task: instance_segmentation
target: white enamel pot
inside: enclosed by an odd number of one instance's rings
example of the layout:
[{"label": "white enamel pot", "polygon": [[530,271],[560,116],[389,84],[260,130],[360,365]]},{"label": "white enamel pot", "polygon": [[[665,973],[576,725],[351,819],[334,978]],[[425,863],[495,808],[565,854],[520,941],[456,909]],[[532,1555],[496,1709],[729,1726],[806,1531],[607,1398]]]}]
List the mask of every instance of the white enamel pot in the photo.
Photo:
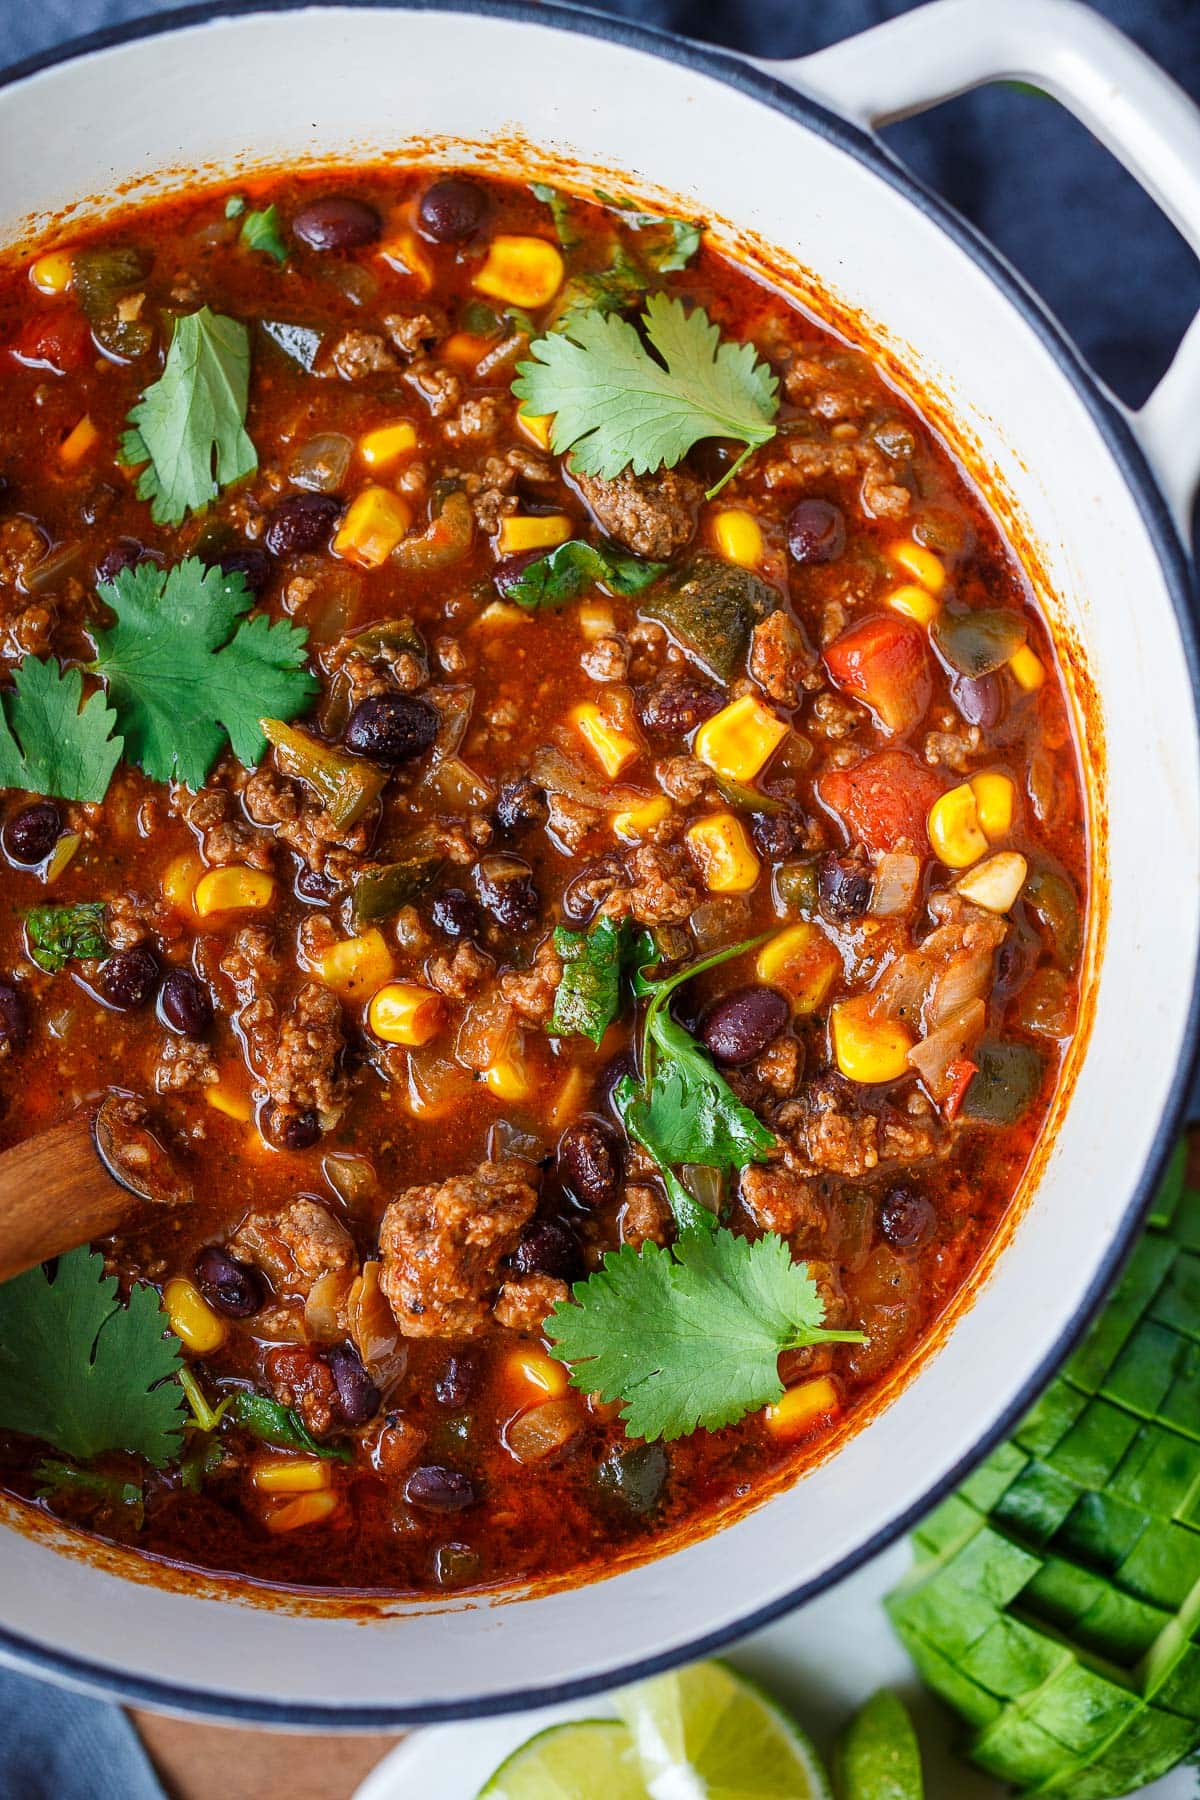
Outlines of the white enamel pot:
[{"label": "white enamel pot", "polygon": [[9,74],[0,90],[0,242],[20,241],[73,201],[89,212],[174,185],[192,169],[211,179],[244,167],[375,158],[417,145],[448,162],[475,144],[484,165],[521,171],[524,140],[715,220],[798,259],[920,389],[936,392],[948,432],[1042,572],[1068,678],[1086,724],[1098,897],[1090,950],[1091,1033],[1011,1238],[936,1350],[872,1422],[796,1485],[709,1537],[585,1587],[513,1600],[410,1606],[359,1623],[315,1605],[253,1604],[131,1579],[127,1566],[78,1555],[9,1514],[0,1526],[0,1654],[48,1675],[152,1705],[285,1724],[362,1729],[517,1708],[598,1688],[714,1648],[799,1603],[891,1541],[982,1455],[1036,1394],[1098,1304],[1135,1232],[1180,1120],[1196,1029],[1198,893],[1196,645],[1181,532],[1200,466],[1200,323],[1145,409],[1131,416],[1106,393],[1032,295],[973,232],[912,180],[871,135],[871,127],[993,78],[1023,77],[1060,99],[1113,149],[1200,249],[1200,118],[1164,75],[1087,8],[1059,0],[943,0],[801,62],[754,66],[605,18],[544,6],[279,7],[215,4],[87,42]]}]

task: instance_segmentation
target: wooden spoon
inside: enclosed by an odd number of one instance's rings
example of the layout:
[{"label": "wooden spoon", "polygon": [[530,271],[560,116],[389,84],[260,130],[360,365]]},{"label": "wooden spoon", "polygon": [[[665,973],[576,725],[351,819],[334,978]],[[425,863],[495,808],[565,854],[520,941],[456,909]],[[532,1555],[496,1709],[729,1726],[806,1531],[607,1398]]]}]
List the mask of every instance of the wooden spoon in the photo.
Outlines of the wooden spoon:
[{"label": "wooden spoon", "polygon": [[110,1234],[144,1211],[186,1205],[192,1198],[191,1187],[174,1166],[167,1151],[137,1115],[139,1109],[128,1094],[109,1094],[94,1111],[86,1110],[0,1154],[0,1283],[53,1256]]}]

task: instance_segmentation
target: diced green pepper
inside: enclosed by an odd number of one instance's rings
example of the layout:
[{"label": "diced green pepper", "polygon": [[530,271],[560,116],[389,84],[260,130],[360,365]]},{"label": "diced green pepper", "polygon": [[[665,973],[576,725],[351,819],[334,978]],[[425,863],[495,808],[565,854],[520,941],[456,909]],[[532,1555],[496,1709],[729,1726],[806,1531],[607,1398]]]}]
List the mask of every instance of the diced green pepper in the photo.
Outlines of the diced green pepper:
[{"label": "diced green pepper", "polygon": [[153,343],[154,329],[151,323],[139,316],[121,318],[119,300],[143,283],[149,271],[150,259],[134,246],[107,246],[76,251],[72,261],[75,294],[97,341],[108,352],[123,359],[132,359],[145,353]]},{"label": "diced green pepper", "polygon": [[790,915],[808,919],[815,914],[819,907],[818,865],[816,856],[809,856],[781,864],[775,872],[774,885],[777,897]]},{"label": "diced green pepper", "polygon": [[963,675],[977,679],[1005,666],[1025,641],[1028,631],[1024,619],[1014,611],[1006,609],[981,609],[954,611],[945,606],[933,621],[929,633],[945,660]]},{"label": "diced green pepper", "polygon": [[378,800],[387,780],[387,773],[366,759],[350,756],[277,719],[263,719],[260,723],[264,734],[275,749],[276,761],[282,773],[305,782],[319,797],[335,830],[343,831],[359,820]]},{"label": "diced green pepper", "polygon": [[227,1417],[258,1440],[280,1448],[299,1450],[327,1459],[352,1460],[352,1453],[347,1447],[322,1444],[312,1436],[295,1410],[264,1396],[242,1389],[234,1393]]},{"label": "diced green pepper", "polygon": [[1079,903],[1072,884],[1064,874],[1044,864],[1033,869],[1026,880],[1022,897],[1038,918],[1048,939],[1056,961],[1064,970],[1073,967],[1078,957],[1081,939],[1081,924]]},{"label": "diced green pepper", "polygon": [[984,1039],[972,1053],[978,1068],[966,1091],[961,1110],[962,1116],[976,1122],[1006,1126],[1015,1123],[1035,1100],[1042,1084],[1045,1064],[1039,1053],[1030,1046],[1017,1042]]},{"label": "diced green pepper", "polygon": [[781,606],[780,594],[754,573],[702,552],[690,560],[672,581],[661,583],[642,604],[644,612],[663,623],[720,681],[727,683],[743,671],[753,626]]},{"label": "diced green pepper", "polygon": [[433,832],[425,830],[414,833],[402,851],[389,862],[365,867],[355,879],[352,896],[352,915],[356,927],[391,916],[415,899],[443,867],[444,857],[436,847]]}]

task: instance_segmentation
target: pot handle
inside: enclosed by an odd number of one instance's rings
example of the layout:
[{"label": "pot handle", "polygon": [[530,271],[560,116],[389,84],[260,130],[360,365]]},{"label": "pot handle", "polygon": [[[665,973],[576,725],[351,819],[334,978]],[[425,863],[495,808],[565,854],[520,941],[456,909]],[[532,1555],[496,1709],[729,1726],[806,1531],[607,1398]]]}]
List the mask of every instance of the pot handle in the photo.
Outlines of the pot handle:
[{"label": "pot handle", "polygon": [[[1157,64],[1082,0],[933,0],[925,5],[807,57],[786,61],[755,60],[760,68],[870,129],[911,116],[965,91],[998,80],[1023,79],[1034,83],[1061,103],[1108,148],[1168,215],[1195,253],[1200,257],[1200,112]],[[1185,334],[1168,371],[1139,412],[1125,411],[1167,500],[1185,543],[1190,533],[1190,509],[1200,480],[1200,313]]]}]

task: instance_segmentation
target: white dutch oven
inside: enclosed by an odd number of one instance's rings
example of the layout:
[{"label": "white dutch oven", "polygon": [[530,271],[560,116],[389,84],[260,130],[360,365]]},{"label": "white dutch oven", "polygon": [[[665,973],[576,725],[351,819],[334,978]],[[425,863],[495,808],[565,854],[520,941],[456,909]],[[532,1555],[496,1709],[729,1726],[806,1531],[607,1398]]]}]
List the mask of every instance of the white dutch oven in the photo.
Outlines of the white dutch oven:
[{"label": "white dutch oven", "polygon": [[[1095,15],[1064,0],[945,0],[799,63],[751,66],[617,22],[549,7],[455,4],[395,10],[257,8],[217,4],[79,46],[11,75],[0,92],[0,241],[13,241],[74,200],[154,192],[186,173],[375,157],[436,139],[481,145],[485,165],[519,169],[519,138],[676,201],[795,256],[913,375],[943,398],[956,442],[1042,567],[1075,695],[1094,683],[1099,715],[1089,729],[1101,913],[1092,937],[1093,1025],[1070,1100],[1011,1241],[934,1356],[867,1428],[793,1488],[711,1537],[590,1587],[517,1600],[419,1607],[365,1621],[153,1587],[22,1529],[0,1527],[0,1654],[50,1675],[153,1704],[280,1723],[369,1727],[518,1707],[599,1687],[709,1649],[805,1599],[890,1541],[962,1473],[1031,1400],[1099,1300],[1133,1234],[1180,1117],[1194,1037],[1198,921],[1196,648],[1180,534],[1200,463],[1200,323],[1146,409],[1132,417],[1106,394],[1035,300],[988,248],[890,159],[869,127],[997,77],[1026,77],[1068,105],[1120,156],[1200,248],[1200,119],[1169,81]],[[434,154],[461,161],[464,150],[438,142]]]}]

